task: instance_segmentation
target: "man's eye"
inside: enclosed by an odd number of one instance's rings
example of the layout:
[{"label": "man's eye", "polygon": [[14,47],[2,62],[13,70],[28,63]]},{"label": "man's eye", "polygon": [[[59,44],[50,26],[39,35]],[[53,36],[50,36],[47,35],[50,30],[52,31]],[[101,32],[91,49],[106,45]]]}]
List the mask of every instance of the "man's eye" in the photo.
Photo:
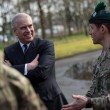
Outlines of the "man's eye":
[{"label": "man's eye", "polygon": [[29,25],[29,28],[33,27],[31,26],[33,25]]},{"label": "man's eye", "polygon": [[26,29],[26,27],[21,27],[21,29]]}]

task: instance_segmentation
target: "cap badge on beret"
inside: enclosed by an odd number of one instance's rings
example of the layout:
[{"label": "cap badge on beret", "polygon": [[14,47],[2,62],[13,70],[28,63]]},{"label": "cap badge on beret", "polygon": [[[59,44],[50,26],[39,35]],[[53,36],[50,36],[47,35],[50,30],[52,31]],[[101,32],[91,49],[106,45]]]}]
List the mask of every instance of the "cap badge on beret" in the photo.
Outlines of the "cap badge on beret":
[{"label": "cap badge on beret", "polygon": [[93,17],[95,17],[97,13],[95,11],[93,14]]}]

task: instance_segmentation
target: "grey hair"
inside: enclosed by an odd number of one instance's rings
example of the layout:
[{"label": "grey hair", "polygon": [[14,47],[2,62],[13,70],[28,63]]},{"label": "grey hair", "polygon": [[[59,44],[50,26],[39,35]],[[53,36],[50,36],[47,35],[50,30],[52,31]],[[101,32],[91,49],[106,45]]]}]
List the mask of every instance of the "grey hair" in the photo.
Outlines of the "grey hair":
[{"label": "grey hair", "polygon": [[25,17],[30,17],[32,20],[31,16],[25,13],[19,13],[15,15],[12,20],[11,23],[12,28],[16,27],[16,23],[17,19]]}]

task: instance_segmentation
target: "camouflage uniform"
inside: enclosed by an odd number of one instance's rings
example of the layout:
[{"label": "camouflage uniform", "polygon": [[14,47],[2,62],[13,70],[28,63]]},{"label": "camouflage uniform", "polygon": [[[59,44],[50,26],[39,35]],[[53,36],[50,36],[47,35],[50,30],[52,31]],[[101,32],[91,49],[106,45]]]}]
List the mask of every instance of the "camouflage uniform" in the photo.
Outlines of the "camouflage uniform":
[{"label": "camouflage uniform", "polygon": [[[108,96],[106,95],[110,94],[110,48],[107,50],[109,51],[103,52],[102,53],[97,60],[94,66],[93,73],[93,78],[92,83],[93,81],[91,88],[90,86],[90,90],[87,92],[86,96],[89,97],[93,98],[95,103],[96,103],[96,105],[103,100],[103,97],[102,100],[101,99],[100,101],[101,97],[105,96]],[[107,110],[105,109],[93,109],[96,110]],[[106,105],[104,104],[106,103],[104,103],[100,106],[99,107]],[[97,99],[97,97],[100,97],[100,98]],[[108,99],[107,97],[106,99]]]},{"label": "camouflage uniform", "polygon": [[1,65],[0,63],[0,110],[46,110],[46,109],[44,105],[39,98],[40,97],[36,95],[29,81],[15,70],[11,68],[4,65]]},{"label": "camouflage uniform", "polygon": [[93,109],[96,110],[110,110],[110,95],[109,95],[105,97],[92,98],[91,101],[92,99]]}]

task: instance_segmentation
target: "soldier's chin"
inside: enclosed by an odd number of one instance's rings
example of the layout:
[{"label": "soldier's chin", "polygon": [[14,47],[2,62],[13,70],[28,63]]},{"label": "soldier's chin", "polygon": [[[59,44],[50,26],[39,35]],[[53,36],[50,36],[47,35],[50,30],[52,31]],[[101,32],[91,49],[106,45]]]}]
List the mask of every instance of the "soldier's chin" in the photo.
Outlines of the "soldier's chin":
[{"label": "soldier's chin", "polygon": [[97,42],[93,42],[93,44],[100,44]]}]

